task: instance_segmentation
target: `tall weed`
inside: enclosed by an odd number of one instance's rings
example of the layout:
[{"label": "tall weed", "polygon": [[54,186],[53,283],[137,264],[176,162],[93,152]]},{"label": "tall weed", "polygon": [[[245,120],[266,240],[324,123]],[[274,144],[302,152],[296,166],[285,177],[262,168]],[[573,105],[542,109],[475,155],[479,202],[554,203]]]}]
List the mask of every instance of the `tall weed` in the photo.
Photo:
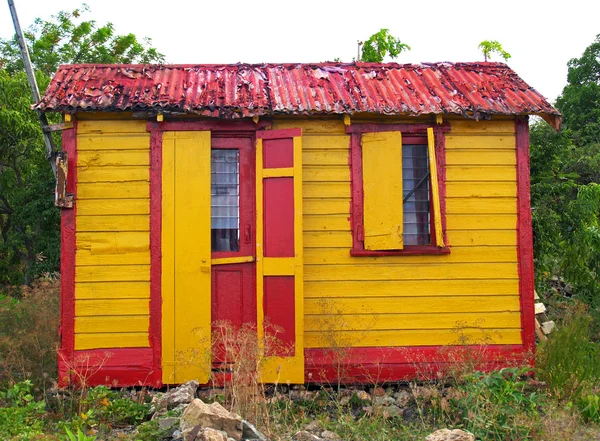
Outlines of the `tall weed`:
[{"label": "tall weed", "polygon": [[537,362],[539,378],[547,383],[549,390],[557,399],[578,400],[585,393],[592,390],[600,384],[600,345],[590,340],[591,332],[590,327],[592,318],[583,311],[578,310],[566,323],[550,335],[547,341],[541,344],[538,351]]}]

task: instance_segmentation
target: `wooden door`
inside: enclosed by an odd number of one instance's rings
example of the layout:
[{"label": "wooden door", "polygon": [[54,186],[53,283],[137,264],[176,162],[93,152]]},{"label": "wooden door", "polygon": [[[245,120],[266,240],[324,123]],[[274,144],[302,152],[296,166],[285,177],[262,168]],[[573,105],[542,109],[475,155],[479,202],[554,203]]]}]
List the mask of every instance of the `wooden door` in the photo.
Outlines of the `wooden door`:
[{"label": "wooden door", "polygon": [[213,137],[211,148],[211,210],[212,288],[213,368],[219,368],[224,363],[232,362],[236,355],[232,351],[237,344],[228,340],[240,336],[240,332],[245,333],[244,338],[248,338],[255,332],[256,324],[255,257],[255,232],[256,224],[255,201],[255,163],[252,145],[254,140],[249,137]]}]

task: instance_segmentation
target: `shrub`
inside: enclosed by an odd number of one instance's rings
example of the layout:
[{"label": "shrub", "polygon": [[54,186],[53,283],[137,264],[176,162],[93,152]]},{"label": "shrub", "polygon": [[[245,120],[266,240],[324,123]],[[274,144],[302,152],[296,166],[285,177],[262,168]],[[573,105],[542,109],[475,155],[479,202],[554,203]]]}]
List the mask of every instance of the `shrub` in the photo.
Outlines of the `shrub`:
[{"label": "shrub", "polygon": [[0,439],[7,440],[11,439],[24,440],[30,439],[34,435],[41,434],[43,429],[43,417],[45,413],[45,402],[36,402],[32,394],[33,383],[28,380],[17,384],[5,391],[0,391]]},{"label": "shrub", "polygon": [[8,296],[0,297],[0,381],[18,382],[27,379],[32,379],[36,382],[41,383],[47,378],[56,378],[57,362],[56,356],[58,343],[59,311],[59,282],[55,280],[38,280],[30,287],[22,287],[22,298],[18,299]]},{"label": "shrub", "polygon": [[577,400],[587,391],[591,390],[596,385],[600,384],[600,344],[590,341],[590,331],[591,317],[582,311],[576,311],[573,316],[566,321],[564,325],[548,336],[548,340],[540,345],[538,352],[537,363],[540,379],[546,382],[551,393],[558,399]]}]

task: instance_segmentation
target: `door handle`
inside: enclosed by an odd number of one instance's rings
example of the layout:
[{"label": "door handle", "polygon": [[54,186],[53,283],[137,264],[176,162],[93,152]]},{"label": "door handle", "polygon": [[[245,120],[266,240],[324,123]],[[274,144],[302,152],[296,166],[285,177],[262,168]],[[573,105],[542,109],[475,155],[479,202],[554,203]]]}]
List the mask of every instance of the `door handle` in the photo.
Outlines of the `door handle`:
[{"label": "door handle", "polygon": [[246,228],[245,235],[245,239],[244,239],[246,244],[250,244],[251,242],[251,225],[247,225]]}]

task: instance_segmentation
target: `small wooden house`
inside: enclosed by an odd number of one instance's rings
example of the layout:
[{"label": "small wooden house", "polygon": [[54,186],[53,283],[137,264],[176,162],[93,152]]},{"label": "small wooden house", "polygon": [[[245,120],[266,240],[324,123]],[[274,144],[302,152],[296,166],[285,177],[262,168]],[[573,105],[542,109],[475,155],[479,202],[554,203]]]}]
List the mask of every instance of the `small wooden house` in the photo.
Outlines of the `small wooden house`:
[{"label": "small wooden house", "polygon": [[[446,349],[478,350],[485,368],[525,361],[534,350],[533,258],[529,185],[528,115],[538,115],[557,128],[560,124],[560,114],[504,63],[365,64],[320,63],[316,64],[207,65],[61,65],[37,109],[64,113],[63,149],[68,155],[67,192],[73,195],[74,207],[62,209],[62,280],[60,374],[62,381],[84,377],[89,384],[144,385],[178,384],[193,378],[208,383],[210,372],[224,363],[211,348],[211,330],[226,321],[234,330],[247,323],[258,332],[257,344],[266,357],[261,374],[264,382],[297,383],[340,380],[345,382],[392,381],[433,374],[449,361],[444,355]],[[280,345],[264,343],[272,336]]]}]

